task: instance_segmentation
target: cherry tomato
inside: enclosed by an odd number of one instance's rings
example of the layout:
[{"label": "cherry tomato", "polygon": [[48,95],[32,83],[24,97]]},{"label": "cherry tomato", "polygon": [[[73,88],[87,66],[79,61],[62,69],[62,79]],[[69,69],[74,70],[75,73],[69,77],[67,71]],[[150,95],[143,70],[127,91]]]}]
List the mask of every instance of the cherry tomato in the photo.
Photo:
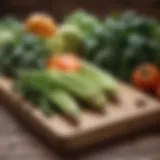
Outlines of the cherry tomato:
[{"label": "cherry tomato", "polygon": [[66,54],[64,55],[60,55],[54,56],[49,58],[47,62],[47,68],[59,69],[65,71],[78,71],[80,67],[80,62],[79,58],[74,55],[70,54]]},{"label": "cherry tomato", "polygon": [[137,67],[136,68],[133,72],[132,75],[132,80],[133,84],[139,88],[146,90],[154,90],[156,87],[159,81],[159,71],[157,67],[155,65],[151,64],[143,64]]},{"label": "cherry tomato", "polygon": [[51,36],[55,35],[56,31],[56,25],[54,21],[50,16],[44,14],[36,13],[38,14],[33,14],[26,19],[25,24],[25,29],[26,31],[35,33],[35,34],[47,37],[53,37]]}]

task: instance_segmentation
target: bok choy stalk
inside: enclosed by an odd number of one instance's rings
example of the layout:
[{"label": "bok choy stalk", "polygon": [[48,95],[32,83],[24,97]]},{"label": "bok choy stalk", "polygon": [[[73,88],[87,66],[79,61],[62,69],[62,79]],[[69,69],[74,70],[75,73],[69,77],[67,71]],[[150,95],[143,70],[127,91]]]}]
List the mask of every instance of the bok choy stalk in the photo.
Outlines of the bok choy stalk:
[{"label": "bok choy stalk", "polygon": [[[56,86],[54,82],[55,81],[50,81],[50,79],[46,79],[45,75],[41,74],[38,73],[42,73],[38,71],[36,73],[35,71],[31,72],[30,71],[24,72],[24,71],[19,74],[19,78],[21,82],[22,83],[23,83],[34,91],[38,92],[39,93],[49,101],[49,104],[52,104],[52,106],[56,106],[58,110],[59,110],[66,115],[77,121],[79,116],[79,110],[78,105],[76,102],[69,93],[61,88]],[[52,107],[53,111],[55,108],[56,107]],[[22,92],[26,92],[27,91],[22,91]],[[39,97],[40,99],[43,97]],[[46,105],[46,100],[45,103]],[[25,89],[27,90],[27,88]]]},{"label": "bok choy stalk", "polygon": [[103,90],[107,93],[115,93],[118,89],[117,83],[115,78],[109,73],[105,72],[105,73],[99,68],[95,66],[84,61],[83,61],[81,66],[82,68],[81,74],[86,77],[90,78],[93,81],[99,85],[99,87],[103,88]]},{"label": "bok choy stalk", "polygon": [[54,70],[54,71],[47,70],[45,71],[35,71],[21,72],[21,79],[22,77],[24,81],[29,81],[29,80],[36,85],[40,86],[42,85],[44,89],[49,89],[53,88],[54,90],[55,85],[57,88],[61,88],[67,91],[71,94],[76,97],[82,101],[86,102],[95,108],[102,108],[104,105],[106,101],[106,99],[102,92],[101,94],[101,89],[96,86],[96,84],[94,87],[93,83],[84,79],[80,76],[76,74],[70,73],[66,73],[59,71]]}]

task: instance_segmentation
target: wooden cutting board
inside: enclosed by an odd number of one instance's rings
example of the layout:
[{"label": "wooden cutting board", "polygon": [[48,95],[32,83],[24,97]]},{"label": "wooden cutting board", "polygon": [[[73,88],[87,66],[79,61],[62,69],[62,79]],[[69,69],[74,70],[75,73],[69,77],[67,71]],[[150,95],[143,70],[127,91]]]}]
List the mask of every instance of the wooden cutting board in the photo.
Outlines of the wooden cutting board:
[{"label": "wooden cutting board", "polygon": [[46,118],[39,109],[34,107],[28,102],[24,100],[17,94],[11,92],[11,81],[4,78],[0,78],[0,99],[3,104],[17,116],[31,127],[35,131],[48,141],[53,146],[66,151],[69,151],[83,148],[104,140],[109,140],[115,137],[128,133],[142,129],[160,121],[160,105],[159,101],[145,94],[140,92],[128,85],[119,82],[119,91],[117,95],[119,99],[119,103],[114,103],[106,104],[104,113],[98,113],[87,110],[82,110],[79,125],[76,126],[66,120],[62,115],[56,114],[49,118]]}]

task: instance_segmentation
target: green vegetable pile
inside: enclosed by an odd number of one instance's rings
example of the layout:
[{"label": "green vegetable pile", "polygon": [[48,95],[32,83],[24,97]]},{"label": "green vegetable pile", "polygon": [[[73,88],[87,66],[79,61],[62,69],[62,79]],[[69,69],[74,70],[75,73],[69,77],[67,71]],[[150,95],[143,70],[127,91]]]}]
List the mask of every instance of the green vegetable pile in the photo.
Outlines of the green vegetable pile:
[{"label": "green vegetable pile", "polygon": [[64,17],[64,18],[57,30],[56,36],[52,38],[48,41],[48,44],[54,53],[61,52],[80,52],[80,47],[85,35],[91,32],[96,28],[102,27],[102,22],[98,20],[98,18],[89,13],[86,12],[82,10],[78,10],[74,12]]},{"label": "green vegetable pile", "polygon": [[53,44],[56,53],[57,51],[67,52],[69,51],[78,53],[86,59],[93,63],[117,76],[119,78],[126,81],[130,81],[130,78],[133,70],[136,66],[145,62],[153,63],[160,68],[160,25],[159,21],[154,18],[140,15],[135,12],[131,11],[127,11],[123,13],[114,13],[107,16],[103,21],[98,18],[90,13],[83,10],[78,10],[66,16],[65,17],[61,24],[56,37],[55,36]]},{"label": "green vegetable pile", "polygon": [[20,69],[33,68],[42,68],[44,63],[44,61],[49,55],[49,49],[46,44],[45,40],[40,37],[37,36],[30,33],[26,33],[23,28],[23,24],[21,22],[14,18],[5,18],[0,20],[0,73],[7,76],[16,77],[17,75],[16,71]]},{"label": "green vegetable pile", "polygon": [[89,34],[88,33],[88,32],[92,32],[95,28],[100,27],[101,27],[102,23],[101,25],[102,22],[95,16],[90,13],[88,13],[83,10],[78,10],[70,14],[65,17],[62,23],[62,25],[73,25],[80,29],[83,35]]},{"label": "green vegetable pile", "polygon": [[[81,106],[86,106],[98,110],[102,110],[109,99],[114,95],[117,90],[117,85],[116,81],[109,73],[105,73],[100,69],[91,64],[86,61],[80,60],[77,55],[74,62],[73,56],[67,59],[68,53],[66,52],[80,53],[80,48],[85,37],[88,33],[92,33],[96,27],[102,28],[102,23],[95,17],[81,10],[67,16],[61,25],[58,28],[54,22],[45,15],[34,15],[25,21],[22,22],[14,18],[5,18],[0,20],[0,71],[1,75],[10,77],[15,79],[13,86],[13,90],[20,93],[26,99],[39,108],[47,115],[51,115],[55,112],[59,111],[77,121],[80,115],[80,110]],[[56,57],[57,53],[66,54],[66,59],[62,58],[58,63],[55,57]],[[50,19],[53,24],[47,23]],[[50,55],[53,53],[56,55]],[[53,31],[51,30],[55,27]]]},{"label": "green vegetable pile", "polygon": [[71,72],[66,72],[58,70],[43,69],[41,70],[27,70],[19,71],[18,78],[14,86],[14,89],[22,94],[28,100],[37,106],[41,107],[41,108],[46,115],[50,115],[54,112],[59,111],[73,119],[77,121],[80,115],[80,107],[82,103],[87,105],[84,106],[89,106],[93,109],[102,110],[107,102],[107,97],[113,96],[117,89],[117,85],[116,81],[110,74],[104,73],[99,69],[86,62],[82,62],[80,71],[75,73]]},{"label": "green vegetable pile", "polygon": [[[121,79],[128,81],[130,80],[131,73],[136,66],[144,62],[149,62],[155,64],[160,67],[160,23],[155,19],[149,17],[141,16],[135,13],[136,12],[125,12],[121,14],[112,14],[107,17],[104,22],[101,26],[95,24],[90,31],[86,32],[84,37],[82,41],[81,52],[86,59],[107,70]],[[77,18],[77,20],[81,19],[81,20],[85,17],[81,16],[81,18]]]}]

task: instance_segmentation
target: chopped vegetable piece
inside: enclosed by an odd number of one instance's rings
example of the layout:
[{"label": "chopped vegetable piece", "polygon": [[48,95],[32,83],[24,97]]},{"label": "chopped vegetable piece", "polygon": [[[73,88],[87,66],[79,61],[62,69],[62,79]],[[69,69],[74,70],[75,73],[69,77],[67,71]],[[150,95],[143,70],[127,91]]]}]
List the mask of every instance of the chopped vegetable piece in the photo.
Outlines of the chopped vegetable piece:
[{"label": "chopped vegetable piece", "polygon": [[134,85],[142,89],[147,90],[154,90],[157,85],[159,81],[159,71],[157,67],[155,65],[151,64],[143,64],[139,66],[133,71],[132,77],[132,81]]}]

